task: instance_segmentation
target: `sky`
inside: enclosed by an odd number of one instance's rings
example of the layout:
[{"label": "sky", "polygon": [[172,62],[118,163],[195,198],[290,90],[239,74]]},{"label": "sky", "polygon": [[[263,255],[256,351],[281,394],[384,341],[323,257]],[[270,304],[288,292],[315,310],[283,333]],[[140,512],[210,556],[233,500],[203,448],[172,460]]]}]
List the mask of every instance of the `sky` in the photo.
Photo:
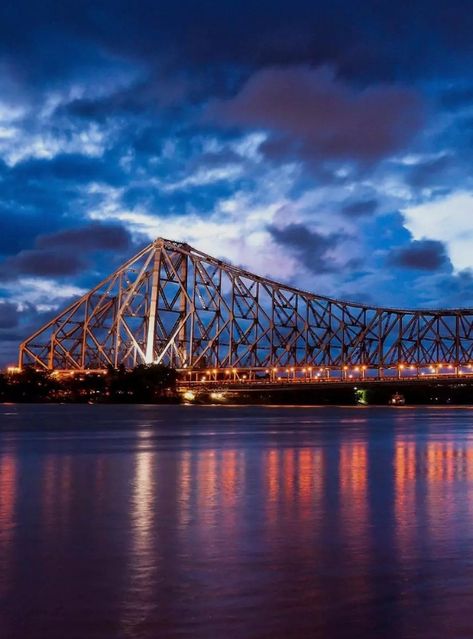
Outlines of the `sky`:
[{"label": "sky", "polygon": [[159,236],[183,242],[259,274],[315,293],[375,305],[422,308],[473,307],[473,14],[470,3],[461,0],[365,1],[227,1],[111,0],[67,2],[8,0],[0,4],[0,366],[16,361],[18,343],[77,296],[84,293],[144,245]]}]

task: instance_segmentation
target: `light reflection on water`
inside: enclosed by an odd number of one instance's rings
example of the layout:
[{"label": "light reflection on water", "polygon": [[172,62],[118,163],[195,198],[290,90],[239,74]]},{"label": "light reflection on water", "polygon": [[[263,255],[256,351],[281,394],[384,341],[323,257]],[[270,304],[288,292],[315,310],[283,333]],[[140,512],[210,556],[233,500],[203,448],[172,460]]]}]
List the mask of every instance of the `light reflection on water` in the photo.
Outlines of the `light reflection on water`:
[{"label": "light reflection on water", "polygon": [[17,468],[16,459],[13,453],[9,452],[0,455],[0,597],[4,596],[8,589],[12,564],[12,545],[14,537],[16,488],[17,487],[16,476]]},{"label": "light reflection on water", "polygon": [[0,407],[0,637],[20,638],[171,637],[416,637],[428,639],[473,636],[471,609],[473,605],[473,410],[443,409],[234,408],[53,406]]},{"label": "light reflection on water", "polygon": [[126,596],[123,603],[123,627],[125,636],[145,621],[147,617],[153,614],[156,604],[153,596],[157,572],[159,568],[158,558],[155,549],[154,520],[156,508],[155,471],[156,453],[138,448],[136,453],[130,513],[129,531],[130,537],[130,547],[128,555],[127,581]]}]

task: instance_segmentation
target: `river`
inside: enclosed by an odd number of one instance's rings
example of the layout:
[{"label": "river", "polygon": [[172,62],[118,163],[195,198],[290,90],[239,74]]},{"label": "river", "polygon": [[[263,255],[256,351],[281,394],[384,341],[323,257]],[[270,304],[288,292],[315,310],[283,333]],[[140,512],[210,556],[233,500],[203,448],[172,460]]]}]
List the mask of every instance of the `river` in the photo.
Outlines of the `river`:
[{"label": "river", "polygon": [[327,639],[460,638],[473,636],[473,409],[448,407],[433,408],[200,406],[0,405],[0,638],[7,639],[119,639],[123,638],[266,639],[317,637]]}]

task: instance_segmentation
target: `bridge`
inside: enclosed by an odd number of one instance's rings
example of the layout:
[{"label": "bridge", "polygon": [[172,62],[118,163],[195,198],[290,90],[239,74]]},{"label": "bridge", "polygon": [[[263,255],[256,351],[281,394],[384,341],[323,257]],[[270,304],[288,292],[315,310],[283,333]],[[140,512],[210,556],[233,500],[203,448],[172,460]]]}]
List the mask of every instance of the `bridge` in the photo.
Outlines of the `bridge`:
[{"label": "bridge", "polygon": [[84,373],[122,366],[129,368],[142,364],[163,363],[179,370],[181,384],[188,387],[203,385],[210,387],[295,384],[348,383],[352,381],[417,380],[424,378],[451,379],[473,375],[473,309],[413,310],[374,307],[325,297],[270,280],[210,256],[183,243],[157,238],[94,288],[40,328],[20,345],[19,369],[28,365],[60,374]]}]

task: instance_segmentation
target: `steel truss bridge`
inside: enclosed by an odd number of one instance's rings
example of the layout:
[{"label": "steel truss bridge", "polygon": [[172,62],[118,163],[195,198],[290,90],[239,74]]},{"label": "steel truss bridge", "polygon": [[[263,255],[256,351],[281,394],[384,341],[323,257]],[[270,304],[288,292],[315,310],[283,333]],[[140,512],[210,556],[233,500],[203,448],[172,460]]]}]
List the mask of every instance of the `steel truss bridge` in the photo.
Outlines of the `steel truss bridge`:
[{"label": "steel truss bridge", "polygon": [[473,362],[473,309],[427,310],[407,310],[375,307],[333,299],[297,289],[259,276],[198,251],[186,244],[159,238],[142,250],[94,288],[43,326],[20,345],[19,368],[31,365],[35,368],[67,373],[97,371],[123,366],[130,368],[140,364],[162,363],[176,368],[189,384],[256,382],[263,379],[267,382],[333,380],[345,381],[352,378],[382,379],[388,376],[469,375]]}]

